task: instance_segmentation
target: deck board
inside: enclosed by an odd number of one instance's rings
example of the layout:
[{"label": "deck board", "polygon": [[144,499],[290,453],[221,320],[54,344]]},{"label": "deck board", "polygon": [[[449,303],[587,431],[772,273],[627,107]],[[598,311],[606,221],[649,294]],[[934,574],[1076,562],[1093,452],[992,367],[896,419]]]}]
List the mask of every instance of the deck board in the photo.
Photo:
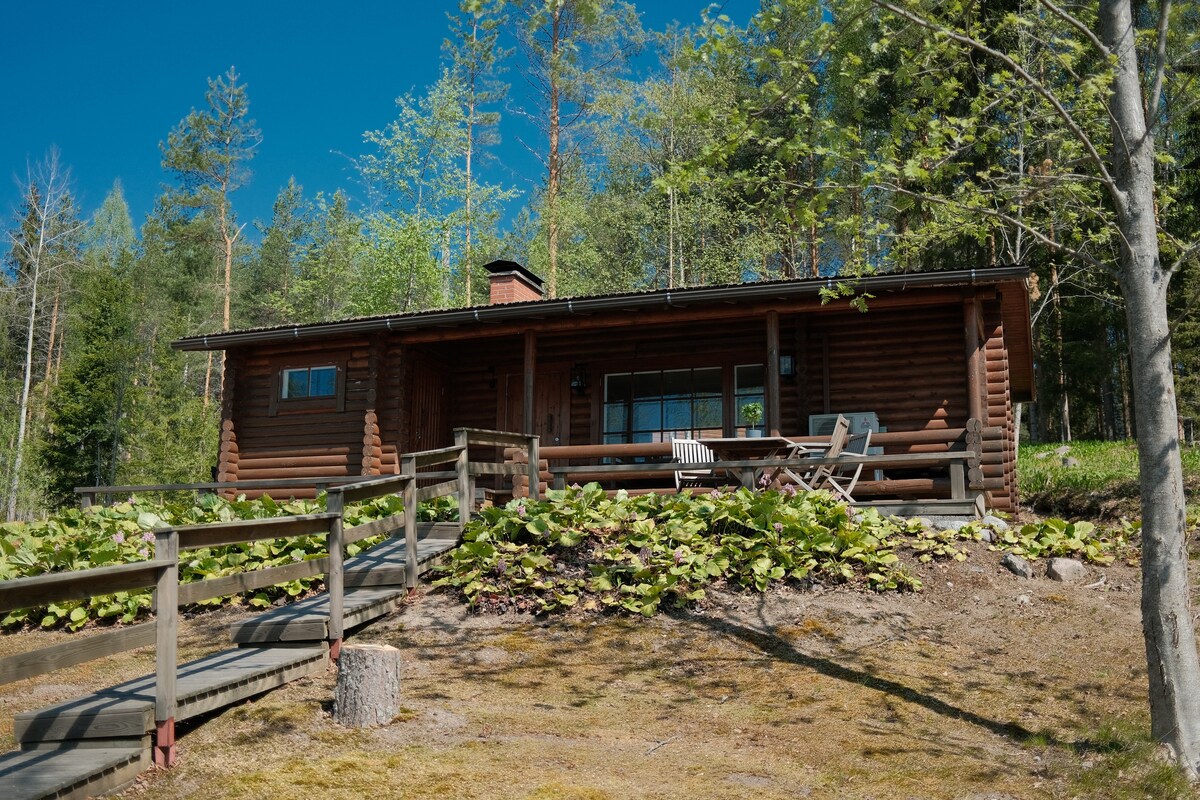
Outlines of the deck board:
[{"label": "deck board", "polygon": [[[324,670],[327,664],[327,645],[321,643],[306,647],[265,647],[233,649],[214,654],[180,666],[177,679],[178,695],[176,719],[181,720],[224,706],[303,676]],[[137,737],[152,730],[154,723],[154,675],[147,675],[89,695],[18,715],[14,718],[14,735],[23,746],[39,742],[92,738]]]},{"label": "deck board", "polygon": [[124,787],[132,782],[138,774],[150,767],[150,752],[148,741],[132,740],[128,745],[97,748],[69,746],[9,752],[0,756],[0,796],[6,800],[36,800],[42,798],[60,798],[66,800],[98,796]]},{"label": "deck board", "polygon": [[[319,641],[327,638],[329,598],[326,593],[295,603],[285,605],[230,626],[230,639],[238,644]],[[348,588],[344,595],[344,627],[351,628],[397,609],[408,592],[403,585]]]}]

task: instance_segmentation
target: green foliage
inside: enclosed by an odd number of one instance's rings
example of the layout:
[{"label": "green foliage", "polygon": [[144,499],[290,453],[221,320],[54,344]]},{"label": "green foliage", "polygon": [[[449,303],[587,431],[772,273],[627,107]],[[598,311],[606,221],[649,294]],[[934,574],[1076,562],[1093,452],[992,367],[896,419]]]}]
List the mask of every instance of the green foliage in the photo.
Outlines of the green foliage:
[{"label": "green foliage", "polygon": [[[231,502],[214,495],[205,495],[193,502],[150,502],[141,497],[111,506],[95,506],[86,510],[68,509],[40,522],[0,524],[0,580],[141,561],[151,557],[154,549],[154,530],[159,528],[324,512],[324,496],[315,501],[278,502],[267,496],[252,501],[241,497]],[[325,536],[312,535],[185,551],[180,560],[180,582],[188,583],[325,556]],[[92,622],[132,622],[150,608],[149,589],[10,612],[0,622],[0,628],[31,626],[77,630]],[[279,598],[296,598],[310,592],[321,579],[307,578],[287,582],[237,598],[215,598],[201,602],[202,607],[244,602],[253,607],[266,607]],[[402,513],[403,507],[400,497],[392,495],[349,506],[344,512],[347,527]],[[421,506],[417,517],[424,521],[439,521],[457,517],[454,498],[441,498]],[[383,540],[380,536],[346,546],[347,556],[353,556]]]},{"label": "green foliage", "polygon": [[[503,508],[489,508],[467,525],[464,540],[433,585],[457,588],[473,607],[492,608],[503,606],[541,613],[576,607],[586,610],[612,610],[651,616],[665,607],[682,607],[704,600],[707,588],[716,585],[761,592],[785,582],[853,583],[878,591],[919,590],[922,582],[902,556],[921,564],[969,558],[966,543],[981,540],[983,524],[977,521],[958,530],[926,530],[919,520],[886,519],[874,510],[854,511],[827,492],[758,492],[628,496],[622,492],[611,500],[597,483],[548,493],[545,501],[514,500]],[[1007,533],[990,549],[1009,550],[1029,557],[1072,556],[1104,565],[1126,546],[1137,528],[1129,525],[1109,534],[1099,534],[1093,525],[1052,519]]]},{"label": "green foliage", "polygon": [[811,581],[856,582],[878,590],[919,589],[921,581],[900,563],[899,550],[908,546],[919,525],[884,518],[874,511],[855,513],[825,492],[802,494],[740,490],[733,493],[628,496],[622,493],[610,500],[597,483],[583,487],[549,492],[544,502],[514,500],[504,508],[485,509],[482,517],[468,524],[464,542],[434,585],[457,587],[472,605],[492,606],[511,602],[516,608],[544,612],[573,607],[619,610],[651,616],[665,606],[680,607],[705,599],[705,588],[718,583],[761,592],[778,583]]},{"label": "green foliage", "polygon": [[1105,566],[1113,561],[1113,552],[1127,549],[1131,538],[1140,528],[1140,524],[1124,523],[1109,534],[1099,533],[1093,523],[1085,521],[1070,523],[1060,519],[1051,518],[999,533],[997,545],[993,545],[993,549],[1003,549],[1031,559],[1046,557],[1064,557],[1077,558]]}]

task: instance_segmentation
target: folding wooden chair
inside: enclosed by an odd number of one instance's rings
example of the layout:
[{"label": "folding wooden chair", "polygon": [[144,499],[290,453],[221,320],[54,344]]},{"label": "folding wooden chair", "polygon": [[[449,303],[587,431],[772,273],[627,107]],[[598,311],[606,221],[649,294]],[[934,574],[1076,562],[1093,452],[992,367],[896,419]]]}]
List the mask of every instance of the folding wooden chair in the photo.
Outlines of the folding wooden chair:
[{"label": "folding wooden chair", "polygon": [[[799,444],[792,451],[792,456],[818,456],[825,459],[835,458],[841,454],[849,438],[849,421],[844,415],[839,415],[834,425],[828,444],[822,450]],[[829,488],[834,491],[828,484],[829,478],[837,468],[837,464],[816,464],[799,474],[790,469],[785,472],[797,485],[806,490],[813,491],[822,488]]]},{"label": "folding wooden chair", "polygon": [[[863,464],[858,464],[835,465],[820,488],[827,488],[842,497],[848,502],[854,502],[851,494],[863,470]],[[852,456],[865,456],[868,452],[871,435],[870,429],[862,433],[850,436],[847,444],[840,455]]]},{"label": "folding wooden chair", "polygon": [[[711,449],[699,441],[692,439],[672,439],[672,453],[674,462],[691,464],[698,463],[709,463],[717,461],[715,455]],[[677,491],[685,488],[695,488],[715,486],[718,480],[713,469],[704,470],[675,470],[675,477]]]}]

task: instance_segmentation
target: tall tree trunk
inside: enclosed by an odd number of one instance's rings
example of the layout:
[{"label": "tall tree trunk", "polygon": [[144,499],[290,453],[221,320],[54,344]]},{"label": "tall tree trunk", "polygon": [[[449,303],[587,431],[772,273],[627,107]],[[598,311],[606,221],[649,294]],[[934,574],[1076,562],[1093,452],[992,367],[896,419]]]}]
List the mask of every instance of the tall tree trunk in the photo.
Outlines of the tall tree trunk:
[{"label": "tall tree trunk", "polygon": [[[1154,212],[1154,139],[1145,122],[1130,0],[1100,0],[1098,33],[1116,58],[1110,116],[1113,130],[1113,173],[1121,244],[1119,280],[1126,303],[1138,439],[1142,520],[1142,612],[1148,671],[1152,735],[1172,748],[1181,768],[1194,780],[1200,773],[1200,670],[1190,600],[1183,481],[1167,312],[1168,273],[1161,266]],[[1167,13],[1170,3],[1163,2],[1161,12]]]},{"label": "tall tree trunk", "polygon": [[49,338],[46,354],[46,362],[44,374],[43,396],[48,396],[54,365],[54,357],[56,338],[58,334],[58,325],[61,295],[61,286],[56,288],[51,315]]},{"label": "tall tree trunk", "polygon": [[[1061,440],[1065,442],[1072,441],[1070,422],[1069,397],[1066,386],[1064,356],[1064,345],[1062,317],[1057,269],[1052,256],[1051,267],[1051,291],[1054,292],[1052,301],[1055,331],[1057,384],[1059,393],[1060,427]],[[1053,241],[1053,229],[1051,235]]]},{"label": "tall tree trunk", "polygon": [[[473,62],[471,67],[466,125],[464,224],[464,243],[463,266],[465,274],[465,295],[464,306],[473,306],[472,293],[472,235],[473,223],[472,214],[473,142],[476,105],[477,80],[476,69]],[[472,17],[471,43],[473,47],[478,43],[478,15]]]},{"label": "tall tree trunk", "polygon": [[14,450],[8,497],[7,521],[15,521],[17,517],[17,498],[19,489],[28,416],[33,364],[33,354],[37,317],[38,294],[41,269],[41,245],[39,242],[38,255],[33,264],[33,277],[29,311],[26,327],[26,345],[23,366],[23,380],[21,396],[18,410],[19,418],[16,442]]},{"label": "tall tree trunk", "polygon": [[561,173],[560,148],[560,85],[561,77],[558,64],[561,48],[562,3],[557,3],[553,12],[551,36],[551,59],[550,82],[548,173],[546,204],[547,212],[547,246],[548,274],[547,278],[548,296],[552,299],[557,296],[559,225],[558,205]]}]

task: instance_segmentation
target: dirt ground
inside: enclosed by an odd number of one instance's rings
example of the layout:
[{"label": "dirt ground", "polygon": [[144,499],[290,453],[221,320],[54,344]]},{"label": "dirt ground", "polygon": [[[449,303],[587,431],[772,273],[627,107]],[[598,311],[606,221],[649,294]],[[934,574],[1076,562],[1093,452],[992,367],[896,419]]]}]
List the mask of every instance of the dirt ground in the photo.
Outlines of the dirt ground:
[{"label": "dirt ground", "polygon": [[[356,731],[342,729],[329,718],[335,673],[304,680],[186,727],[180,741],[181,763],[173,770],[151,773],[123,796],[137,798],[363,798],[950,798],[970,800],[1163,796],[1137,782],[1148,766],[1122,762],[1110,733],[1147,728],[1145,667],[1139,626],[1137,569],[1124,565],[1089,569],[1091,589],[1038,578],[1023,581],[1000,568],[997,555],[978,545],[966,562],[921,568],[926,588],[919,594],[875,594],[839,588],[715,594],[704,609],[646,619],[589,615],[548,619],[468,614],[456,598],[437,592],[420,594],[400,612],[357,632],[350,641],[390,643],[403,651],[402,714],[388,727]],[[0,736],[11,746],[11,714],[80,693],[116,670],[139,669],[135,663],[110,663],[105,667],[74,673],[69,684],[0,687]],[[204,642],[216,643],[236,612],[207,614],[188,625],[186,644],[196,654]],[[0,639],[9,652],[30,647],[15,645],[25,634]]]}]

